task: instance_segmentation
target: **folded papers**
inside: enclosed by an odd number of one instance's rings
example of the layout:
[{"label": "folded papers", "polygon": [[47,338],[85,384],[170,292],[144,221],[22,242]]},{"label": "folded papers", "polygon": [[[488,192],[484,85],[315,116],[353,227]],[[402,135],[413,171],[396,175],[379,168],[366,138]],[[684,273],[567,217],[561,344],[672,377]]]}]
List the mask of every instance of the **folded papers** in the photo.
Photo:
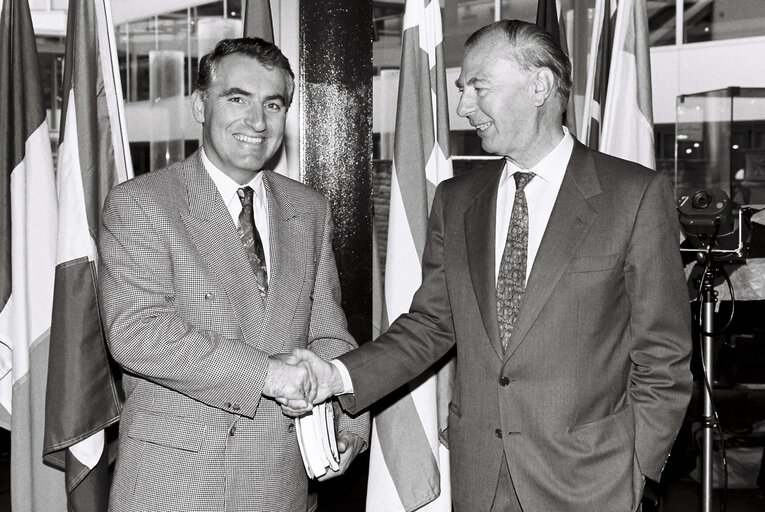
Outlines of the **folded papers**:
[{"label": "folded papers", "polygon": [[334,422],[334,412],[331,402],[325,402],[316,406],[307,414],[295,419],[296,433],[303,461],[309,478],[317,478],[324,475],[330,467],[334,471],[339,469],[339,459]]}]

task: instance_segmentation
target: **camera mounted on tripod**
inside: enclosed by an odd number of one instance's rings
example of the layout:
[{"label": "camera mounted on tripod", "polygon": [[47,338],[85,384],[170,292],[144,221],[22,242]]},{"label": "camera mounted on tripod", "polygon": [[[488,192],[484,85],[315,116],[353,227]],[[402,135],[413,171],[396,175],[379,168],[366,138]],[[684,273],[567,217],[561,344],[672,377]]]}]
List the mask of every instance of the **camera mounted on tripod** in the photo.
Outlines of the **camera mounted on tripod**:
[{"label": "camera mounted on tripod", "polygon": [[696,258],[700,260],[710,256],[715,260],[724,263],[745,263],[750,240],[752,209],[745,207],[740,207],[730,199],[724,191],[718,188],[698,190],[688,195],[681,196],[677,203],[680,224],[686,237],[680,246],[680,251],[696,253]]}]

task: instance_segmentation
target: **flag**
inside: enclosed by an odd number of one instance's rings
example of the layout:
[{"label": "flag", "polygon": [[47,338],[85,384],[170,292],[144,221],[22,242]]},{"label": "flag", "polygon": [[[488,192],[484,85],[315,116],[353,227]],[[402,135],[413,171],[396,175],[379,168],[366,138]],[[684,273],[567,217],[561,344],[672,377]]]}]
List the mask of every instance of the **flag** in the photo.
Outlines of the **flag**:
[{"label": "flag", "polygon": [[246,7],[244,15],[244,37],[258,37],[273,43],[274,39],[270,2],[269,0],[246,0]]},{"label": "flag", "polygon": [[[394,319],[408,310],[413,296],[421,281],[421,259],[426,239],[427,219],[436,184],[452,175],[445,69],[443,59],[442,32],[439,1],[433,0],[407,0],[403,26],[402,55],[399,82],[384,290],[384,318]],[[446,406],[450,398],[452,362],[438,372],[432,371],[374,417],[371,442],[366,511],[451,511],[448,450],[438,441],[446,426]]]},{"label": "flag", "polygon": [[[558,4],[560,0],[538,0],[536,25],[550,33],[556,41],[560,43],[561,47],[566,55],[570,56],[566,35],[565,25],[562,21]],[[570,92],[564,117],[564,123],[574,137],[577,133],[575,109],[575,98],[573,88]]]},{"label": "flag", "polygon": [[43,465],[41,455],[43,439],[44,407],[55,262],[57,218],[55,179],[35,38],[27,0],[0,0],[0,393],[0,426],[11,430],[11,507],[16,512],[47,511],[56,512],[65,510],[63,479],[60,473]]},{"label": "flag", "polygon": [[617,0],[597,0],[595,6],[590,50],[587,71],[584,112],[582,120],[583,125],[579,131],[581,141],[593,149],[598,149],[600,145],[602,114],[607,96],[608,88],[608,75],[611,60],[614,24],[617,8]]},{"label": "flag", "polygon": [[552,35],[555,40],[561,41],[561,32],[559,20],[558,11],[556,4],[556,0],[539,0],[538,3],[536,21],[536,25],[544,29]]},{"label": "flag", "polygon": [[97,302],[97,260],[96,243],[100,225],[101,207],[108,192],[117,183],[133,176],[124,121],[122,94],[109,0],[69,0],[63,89],[64,93],[58,156],[57,185],[59,201],[59,223],[46,406],[44,457],[48,464],[64,470],[69,510],[81,512],[101,512],[107,509],[109,484],[105,429],[119,420],[120,398],[108,354]]},{"label": "flag", "polygon": [[645,0],[620,0],[617,14],[612,45],[613,49],[610,66],[608,86],[601,135],[600,150],[611,155],[634,161],[655,170],[655,157],[653,127],[649,35],[647,14]]}]

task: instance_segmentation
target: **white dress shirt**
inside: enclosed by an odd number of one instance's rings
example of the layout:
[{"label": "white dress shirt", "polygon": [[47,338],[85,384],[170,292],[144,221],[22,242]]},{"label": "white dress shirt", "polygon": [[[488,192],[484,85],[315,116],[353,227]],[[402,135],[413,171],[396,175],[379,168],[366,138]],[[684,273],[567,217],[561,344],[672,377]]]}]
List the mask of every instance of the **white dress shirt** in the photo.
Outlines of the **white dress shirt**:
[{"label": "white dress shirt", "polygon": [[[501,176],[497,198],[495,245],[495,282],[498,276],[502,256],[506,243],[512,211],[516,187],[515,180],[510,178],[514,172],[532,172],[536,175],[524,188],[526,195],[529,218],[529,231],[527,259],[526,280],[530,274],[533,263],[537,253],[554,205],[573,150],[573,138],[564,126],[564,136],[555,148],[531,169],[524,170],[507,160]],[[330,361],[338,369],[343,381],[344,389],[342,394],[353,393],[353,385],[347,368],[337,359]]]},{"label": "white dress shirt", "polygon": [[266,193],[262,172],[258,172],[250,182],[243,184],[239,184],[214,165],[205,154],[204,149],[201,150],[201,158],[204,166],[226,205],[234,223],[238,228],[239,222],[239,216],[242,210],[242,205],[237,193],[239,188],[249,186],[254,190],[253,207],[254,221],[262,241],[266,263],[267,275],[270,279],[270,265],[268,209]]},{"label": "white dress shirt", "polygon": [[564,136],[555,148],[531,169],[521,169],[507,159],[501,176],[497,197],[495,237],[495,283],[499,274],[499,270],[509,228],[516,188],[515,181],[511,176],[516,172],[532,172],[536,175],[524,188],[527,202],[529,221],[526,279],[528,279],[562,182],[569,161],[573,150],[573,138],[564,126]]}]

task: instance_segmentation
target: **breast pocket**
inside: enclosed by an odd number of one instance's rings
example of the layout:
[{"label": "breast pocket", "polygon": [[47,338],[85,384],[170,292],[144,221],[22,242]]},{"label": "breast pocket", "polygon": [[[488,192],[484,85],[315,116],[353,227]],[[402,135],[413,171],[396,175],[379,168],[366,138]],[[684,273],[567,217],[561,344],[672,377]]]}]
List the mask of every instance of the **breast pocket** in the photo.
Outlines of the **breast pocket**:
[{"label": "breast pocket", "polygon": [[570,261],[566,268],[565,273],[569,274],[588,273],[608,271],[616,268],[619,258],[619,254],[609,254],[607,255],[597,255],[585,256],[574,258]]}]

